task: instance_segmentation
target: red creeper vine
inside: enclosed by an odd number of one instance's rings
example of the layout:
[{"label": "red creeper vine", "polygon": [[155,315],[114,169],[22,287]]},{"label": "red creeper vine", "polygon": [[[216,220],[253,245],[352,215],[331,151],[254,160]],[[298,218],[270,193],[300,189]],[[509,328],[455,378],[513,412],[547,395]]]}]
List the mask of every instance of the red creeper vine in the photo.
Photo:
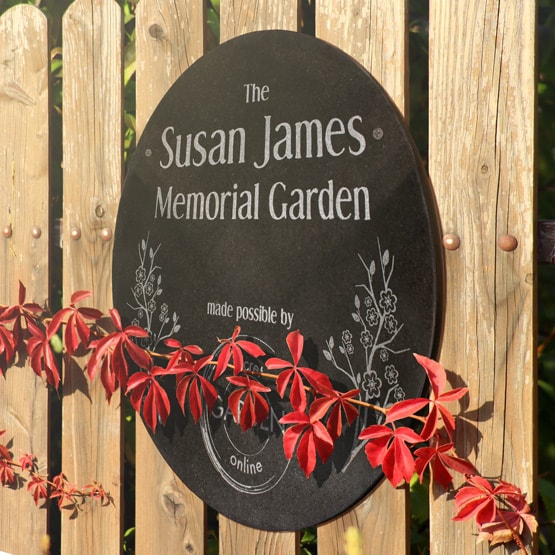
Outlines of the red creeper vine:
[{"label": "red creeper vine", "polygon": [[[171,411],[171,401],[159,378],[175,376],[177,402],[184,414],[189,412],[197,423],[205,411],[211,412],[218,398],[214,383],[224,378],[233,389],[228,397],[229,408],[243,432],[265,421],[270,410],[265,394],[274,388],[292,409],[279,420],[286,427],[283,437],[284,456],[288,459],[296,458],[307,479],[321,460],[323,464],[332,454],[336,440],[357,419],[361,406],[381,412],[381,423],[367,426],[358,437],[364,441],[367,459],[373,467],[380,467],[394,488],[410,480],[416,472],[421,482],[426,469],[430,470],[431,479],[447,489],[453,488],[453,473],[465,475],[465,482],[455,494],[455,521],[474,519],[479,529],[478,540],[495,544],[515,541],[522,553],[527,553],[523,537],[537,530],[537,522],[520,488],[506,482],[482,477],[471,463],[456,454],[454,443],[455,417],[447,406],[468,394],[468,388],[447,389],[446,372],[439,363],[420,355],[414,355],[427,375],[431,390],[430,398],[407,399],[384,408],[359,400],[359,389],[343,392],[336,390],[327,375],[312,368],[300,366],[304,345],[303,335],[297,330],[287,336],[286,341],[291,357],[290,361],[275,357],[267,358],[264,372],[248,370],[244,364],[244,354],[258,359],[266,354],[258,345],[242,337],[238,325],[229,338],[220,339],[221,348],[214,355],[205,355],[198,345],[184,345],[174,338],[164,341],[169,353],[162,354],[144,349],[135,340],[148,337],[148,332],[137,326],[123,327],[118,310],[110,309],[111,331],[99,326],[102,313],[94,308],[76,307],[91,294],[81,290],[73,294],[69,305],[49,317],[39,305],[25,302],[25,288],[20,284],[18,305],[0,308],[0,372],[4,374],[25,346],[32,370],[57,390],[61,379],[51,340],[64,327],[63,337],[66,357],[84,349],[90,351],[86,372],[91,381],[99,374],[108,402],[117,389],[121,388],[152,430],[166,423]],[[77,508],[79,497],[92,497],[104,504],[110,502],[109,494],[95,482],[78,490],[61,473],[50,480],[37,472],[34,455],[25,454],[16,462],[7,446],[0,444],[0,483],[14,486],[18,474],[27,473],[27,488],[38,505],[42,500],[55,499],[61,508]],[[408,419],[416,420],[419,431],[402,424]],[[130,360],[137,367],[131,373]]]}]

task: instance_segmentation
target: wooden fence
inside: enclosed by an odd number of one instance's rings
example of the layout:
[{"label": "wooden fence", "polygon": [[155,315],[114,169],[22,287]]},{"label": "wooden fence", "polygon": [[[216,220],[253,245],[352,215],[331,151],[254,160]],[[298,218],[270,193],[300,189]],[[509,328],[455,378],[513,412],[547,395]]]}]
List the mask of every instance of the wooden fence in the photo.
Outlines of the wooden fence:
[{"label": "wooden fence", "polygon": [[[535,359],[536,327],[535,214],[536,0],[430,0],[429,41],[429,168],[445,235],[446,285],[445,328],[440,356],[454,385],[466,383],[472,392],[458,431],[457,446],[485,474],[517,483],[534,498],[536,486]],[[93,290],[95,306],[105,310],[111,306],[111,240],[122,181],[122,13],[115,0],[75,0],[63,17],[63,288],[66,302],[75,289]],[[29,299],[48,305],[52,224],[50,220],[49,55],[46,17],[29,5],[12,8],[0,20],[0,225],[5,233],[0,238],[0,304],[16,303],[18,279],[26,285]],[[95,478],[110,491],[115,503],[105,508],[88,501],[75,519],[62,514],[61,549],[64,554],[113,554],[121,551],[123,528],[123,430],[119,396],[107,405],[101,385],[84,381],[81,360],[65,367],[63,384],[62,469],[76,483],[85,484]],[[408,105],[408,0],[316,0],[316,35],[340,47],[362,63],[383,85],[404,113]],[[140,0],[137,5],[137,123],[140,130],[171,83],[206,50],[205,0]],[[167,468],[142,426],[138,425],[136,444],[136,553],[203,553],[206,545],[206,508]],[[369,497],[341,517],[318,527],[318,555],[342,554],[345,529],[353,524],[362,531],[364,553],[402,554],[409,551],[408,490],[383,483]],[[0,382],[0,429],[7,429],[15,449],[36,453],[44,471],[48,463],[48,392],[30,369],[15,367]],[[41,538],[47,531],[47,509],[37,509],[26,489],[0,489],[0,550],[16,555],[40,553]],[[252,30],[277,28],[299,30],[299,0],[221,0],[221,42]],[[453,499],[434,490],[430,497],[430,552],[435,555],[488,553],[487,545],[477,545],[474,524],[452,523]],[[295,554],[299,534],[256,531],[219,517],[220,554]],[[506,235],[517,238],[518,248],[506,251]]]}]

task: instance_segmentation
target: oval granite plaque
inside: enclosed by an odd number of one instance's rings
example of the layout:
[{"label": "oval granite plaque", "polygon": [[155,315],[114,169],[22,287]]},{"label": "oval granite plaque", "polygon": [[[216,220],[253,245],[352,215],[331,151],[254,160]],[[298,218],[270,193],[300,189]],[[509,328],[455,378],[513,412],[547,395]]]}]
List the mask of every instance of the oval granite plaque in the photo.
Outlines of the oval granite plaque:
[{"label": "oval granite plaque", "polygon": [[[217,338],[230,337],[235,326],[271,355],[291,360],[284,338],[298,328],[306,338],[301,364],[325,372],[339,390],[360,389],[362,399],[382,406],[423,393],[426,378],[411,353],[433,356],[440,329],[442,269],[437,218],[432,193],[403,121],[393,103],[366,70],[334,46],[305,35],[283,31],[251,33],[223,44],[192,65],[166,94],[146,126],[126,180],[118,214],[113,266],[114,300],[126,324],[134,323],[150,330],[149,348],[162,349],[165,337],[200,345],[209,353],[219,348]],[[380,420],[366,409],[337,442],[333,456],[307,479],[295,459],[287,461],[283,453],[281,416],[292,409],[275,394],[268,394],[272,412],[262,425],[243,434],[227,407],[227,381],[219,379],[217,406],[196,425],[175,405],[166,427],[160,427],[152,438],[171,467],[196,494],[224,515],[250,526],[275,530],[298,529],[333,518],[365,496],[383,477],[379,469],[371,469],[358,436],[362,428]],[[262,360],[246,359],[247,368],[256,371],[264,369]],[[167,390],[175,389],[175,379],[167,378]]]}]

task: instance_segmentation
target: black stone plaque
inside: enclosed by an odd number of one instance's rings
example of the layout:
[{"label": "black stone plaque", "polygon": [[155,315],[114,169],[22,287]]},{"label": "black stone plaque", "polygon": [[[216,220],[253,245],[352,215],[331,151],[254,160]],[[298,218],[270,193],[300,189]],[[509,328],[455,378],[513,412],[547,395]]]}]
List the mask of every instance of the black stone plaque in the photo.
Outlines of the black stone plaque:
[{"label": "black stone plaque", "polygon": [[[272,355],[291,360],[284,338],[298,328],[306,338],[302,364],[327,373],[338,390],[360,389],[362,398],[382,406],[424,393],[425,375],[412,357],[412,351],[431,356],[438,341],[442,275],[437,217],[430,188],[401,117],[381,87],[358,63],[331,45],[304,35],[280,30],[248,34],[223,44],[190,67],[167,93],[146,126],[126,180],[118,215],[114,252],[114,301],[126,324],[134,323],[150,329],[149,347],[162,349],[164,337],[200,345],[209,353],[219,348],[217,338],[231,337],[235,325]],[[219,380],[219,401],[210,416],[204,416],[197,425],[175,405],[166,427],[159,427],[153,439],[170,466],[195,493],[220,512],[246,525],[273,530],[297,529],[327,520],[349,508],[376,486],[383,474],[370,467],[358,436],[362,428],[380,420],[366,409],[338,442],[333,456],[307,479],[295,459],[285,460],[279,418],[292,409],[275,394],[268,394],[272,412],[261,427],[243,433],[227,408],[227,381]],[[263,361],[247,359],[248,369],[263,369]],[[168,377],[166,384],[170,394],[176,380]]]}]

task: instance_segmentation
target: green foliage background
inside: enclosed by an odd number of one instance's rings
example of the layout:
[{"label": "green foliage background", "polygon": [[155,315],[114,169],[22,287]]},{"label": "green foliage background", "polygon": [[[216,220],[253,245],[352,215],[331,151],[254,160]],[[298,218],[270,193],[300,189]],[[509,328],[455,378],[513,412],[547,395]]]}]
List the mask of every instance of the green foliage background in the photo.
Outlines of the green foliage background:
[{"label": "green foliage background", "polygon": [[[540,348],[538,373],[539,465],[540,517],[541,525],[540,550],[542,555],[555,553],[555,446],[555,335],[555,265],[545,265],[538,268],[539,282],[539,318],[538,323]],[[555,0],[540,0],[539,14],[538,137],[538,193],[539,219],[555,219]],[[410,0],[410,92],[411,132],[425,163],[427,158],[428,84],[428,2],[424,0]],[[52,92],[55,107],[52,116],[52,146],[54,193],[52,200],[53,217],[61,217],[62,180],[61,163],[61,120],[63,109],[61,82],[63,70],[63,53],[61,41],[61,18],[72,0],[0,0],[0,14],[16,4],[33,4],[48,15],[50,25]],[[125,106],[125,149],[126,161],[132,156],[135,143],[135,11],[137,0],[117,0],[123,9],[125,30],[124,66]],[[426,484],[420,485],[415,480],[411,485],[412,553],[428,553],[428,497]],[[123,540],[125,553],[133,553],[133,485],[134,451],[133,438],[133,414],[130,410],[126,419],[128,430],[125,448],[127,484],[126,534]],[[219,43],[219,0],[207,0],[208,45],[211,49]],[[305,33],[314,34],[314,4],[319,0],[302,0],[302,28]],[[312,529],[303,531],[300,548],[304,554],[316,552],[316,532]],[[211,513],[210,524],[209,553],[217,553],[217,521],[215,515]],[[59,277],[54,283],[53,299],[61,299],[61,285]],[[53,415],[59,414],[59,400],[53,398]],[[50,529],[55,532],[59,524],[53,521]],[[53,447],[59,444],[59,438],[52,437]]]}]

